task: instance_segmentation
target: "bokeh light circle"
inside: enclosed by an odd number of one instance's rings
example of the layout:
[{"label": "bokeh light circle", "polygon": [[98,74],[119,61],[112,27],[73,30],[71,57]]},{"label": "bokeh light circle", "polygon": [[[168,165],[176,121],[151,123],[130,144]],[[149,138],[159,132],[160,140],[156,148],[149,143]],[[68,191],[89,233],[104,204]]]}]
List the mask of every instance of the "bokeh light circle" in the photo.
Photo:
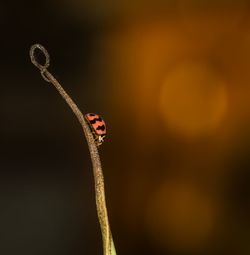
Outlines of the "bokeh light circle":
[{"label": "bokeh light circle", "polygon": [[179,64],[170,70],[163,81],[159,97],[159,101],[160,111],[168,128],[171,130],[183,135],[194,136],[206,134],[216,129],[223,119],[227,109],[228,102],[226,81],[208,65],[198,61],[196,62],[184,62]]},{"label": "bokeh light circle", "polygon": [[177,252],[186,251],[194,252],[200,250],[204,250],[207,244],[209,244],[212,236],[213,236],[217,226],[220,212],[217,201],[212,197],[202,192],[193,184],[187,181],[179,179],[174,180],[169,180],[162,183],[150,198],[145,214],[146,226],[150,239],[165,249],[175,251]]}]

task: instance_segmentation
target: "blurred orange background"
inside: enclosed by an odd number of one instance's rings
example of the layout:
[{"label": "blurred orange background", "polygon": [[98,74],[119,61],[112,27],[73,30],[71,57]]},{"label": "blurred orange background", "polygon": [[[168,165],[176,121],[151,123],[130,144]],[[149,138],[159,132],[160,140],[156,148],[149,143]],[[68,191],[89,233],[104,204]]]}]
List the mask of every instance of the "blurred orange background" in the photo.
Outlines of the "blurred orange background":
[{"label": "blurred orange background", "polygon": [[95,208],[93,181],[88,150],[80,126],[66,105],[51,87],[40,78],[38,70],[33,67],[28,58],[28,51],[31,44],[39,42],[47,48],[51,56],[51,70],[84,112],[95,112],[101,115],[107,123],[108,135],[100,150],[105,176],[108,208],[112,230],[118,254],[155,254],[186,255],[235,254],[244,255],[250,253],[250,171],[250,105],[249,101],[250,93],[250,6],[248,1],[221,1],[215,2],[181,1],[105,1],[54,1],[37,3],[32,2],[2,3],[2,51],[1,113],[2,117],[1,190],[2,203],[0,217],[3,235],[0,242],[0,254],[102,254],[101,239]]}]

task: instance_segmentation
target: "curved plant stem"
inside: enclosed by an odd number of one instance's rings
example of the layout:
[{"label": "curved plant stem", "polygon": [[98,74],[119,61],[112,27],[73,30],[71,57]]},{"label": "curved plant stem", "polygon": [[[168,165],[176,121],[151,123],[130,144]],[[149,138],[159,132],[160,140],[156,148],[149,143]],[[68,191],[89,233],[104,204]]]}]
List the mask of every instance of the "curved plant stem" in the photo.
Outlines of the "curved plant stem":
[{"label": "curved plant stem", "polygon": [[[40,69],[42,77],[48,82],[52,83],[71,109],[77,118],[83,128],[84,133],[87,141],[92,163],[95,183],[95,187],[96,205],[98,217],[101,229],[103,244],[103,255],[116,255],[115,247],[114,244],[110,228],[109,223],[106,205],[104,184],[104,180],[101,163],[97,147],[90,129],[82,113],[74,102],[61,85],[55,78],[47,69],[49,66],[50,58],[48,53],[46,49],[42,45],[38,44],[33,44],[35,45],[31,46],[30,53],[31,60],[34,65]],[[43,65],[38,62],[35,57],[35,51],[36,49],[40,50],[45,55],[46,59],[46,63]]]}]

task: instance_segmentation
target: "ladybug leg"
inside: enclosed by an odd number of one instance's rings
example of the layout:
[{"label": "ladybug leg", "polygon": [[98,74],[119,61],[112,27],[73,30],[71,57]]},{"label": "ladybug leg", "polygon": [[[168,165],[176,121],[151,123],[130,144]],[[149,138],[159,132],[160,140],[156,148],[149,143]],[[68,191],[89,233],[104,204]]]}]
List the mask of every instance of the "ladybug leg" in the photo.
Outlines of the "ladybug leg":
[{"label": "ladybug leg", "polygon": [[99,136],[97,135],[93,132],[94,140],[98,148],[101,144],[101,142],[99,140]]}]

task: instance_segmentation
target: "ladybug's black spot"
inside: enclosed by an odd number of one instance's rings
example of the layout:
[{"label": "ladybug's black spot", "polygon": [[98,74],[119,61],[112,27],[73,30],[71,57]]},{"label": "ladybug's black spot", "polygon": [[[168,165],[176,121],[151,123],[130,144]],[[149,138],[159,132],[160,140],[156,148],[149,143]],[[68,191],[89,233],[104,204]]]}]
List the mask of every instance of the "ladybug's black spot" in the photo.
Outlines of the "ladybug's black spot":
[{"label": "ladybug's black spot", "polygon": [[100,118],[96,118],[92,120],[90,120],[91,125],[92,124],[95,124],[97,121],[102,122],[103,120],[99,117]]},{"label": "ladybug's black spot", "polygon": [[105,129],[105,125],[101,125],[103,126],[99,126],[95,129],[98,130],[104,131]]}]

